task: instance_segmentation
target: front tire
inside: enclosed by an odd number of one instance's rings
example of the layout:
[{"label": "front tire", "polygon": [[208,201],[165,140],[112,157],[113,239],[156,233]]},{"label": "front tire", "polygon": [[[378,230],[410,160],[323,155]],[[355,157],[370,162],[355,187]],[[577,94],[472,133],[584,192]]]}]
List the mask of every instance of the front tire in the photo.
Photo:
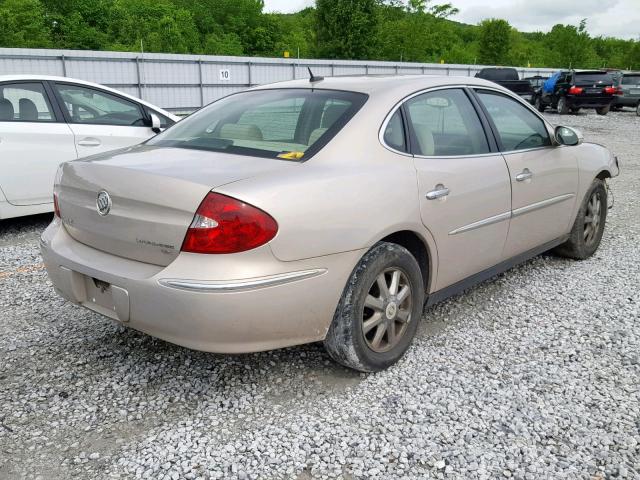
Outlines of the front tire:
[{"label": "front tire", "polygon": [[569,106],[566,97],[560,97],[557,104],[557,110],[559,114],[564,115],[568,114],[569,112]]},{"label": "front tire", "polygon": [[607,107],[602,107],[596,108],[596,113],[599,115],[606,115],[608,114],[610,110],[610,106],[605,106]]},{"label": "front tire", "polygon": [[364,372],[371,372],[383,370],[394,364],[404,355],[414,336],[423,311],[425,290],[420,266],[414,256],[404,247],[392,243],[380,242],[365,254],[353,271],[343,292],[324,343],[325,348],[333,360],[347,367]]},{"label": "front tire", "polygon": [[534,107],[541,113],[545,111],[545,107],[540,96],[536,96],[534,103]]},{"label": "front tire", "polygon": [[593,255],[600,245],[604,230],[606,221],[608,200],[606,186],[604,180],[599,179],[595,179],[585,197],[579,210],[568,240],[563,244],[556,248],[555,252],[560,255],[578,260],[583,260]]}]

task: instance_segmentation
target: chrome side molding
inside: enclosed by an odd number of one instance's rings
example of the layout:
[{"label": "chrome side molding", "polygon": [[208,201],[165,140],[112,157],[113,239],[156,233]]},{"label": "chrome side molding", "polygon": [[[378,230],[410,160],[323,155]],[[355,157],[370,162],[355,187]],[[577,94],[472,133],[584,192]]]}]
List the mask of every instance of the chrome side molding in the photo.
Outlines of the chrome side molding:
[{"label": "chrome side molding", "polygon": [[570,193],[551,198],[522,207],[509,212],[505,212],[491,217],[486,218],[458,228],[451,231],[448,235],[454,235],[466,232],[503,221],[540,209],[556,204],[574,197],[576,194]]},{"label": "chrome side molding", "polygon": [[326,268],[308,270],[291,272],[269,276],[250,279],[233,280],[225,281],[211,281],[172,279],[161,279],[157,282],[166,287],[190,291],[206,293],[221,293],[230,292],[247,291],[281,285],[318,276],[327,272]]}]

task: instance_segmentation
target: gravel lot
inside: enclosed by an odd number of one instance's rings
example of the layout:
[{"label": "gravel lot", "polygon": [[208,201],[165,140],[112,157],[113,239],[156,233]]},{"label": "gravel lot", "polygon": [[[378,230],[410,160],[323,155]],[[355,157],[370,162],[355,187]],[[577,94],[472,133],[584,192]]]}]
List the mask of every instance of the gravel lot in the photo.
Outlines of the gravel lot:
[{"label": "gravel lot", "polygon": [[527,478],[640,478],[640,118],[630,111],[599,117],[592,113],[549,119],[582,128],[587,139],[611,146],[622,160],[622,174],[612,183],[616,204],[610,214],[601,250],[588,261],[576,262],[549,256],[539,257],[464,294],[426,311],[416,341],[402,362],[384,373],[361,375],[333,365],[318,344],[247,356],[218,356],[180,348],[121,327],[99,316],[64,302],[53,293],[39,257],[36,239],[49,220],[47,216],[0,222],[0,478],[143,478],[164,479],[193,478]]}]

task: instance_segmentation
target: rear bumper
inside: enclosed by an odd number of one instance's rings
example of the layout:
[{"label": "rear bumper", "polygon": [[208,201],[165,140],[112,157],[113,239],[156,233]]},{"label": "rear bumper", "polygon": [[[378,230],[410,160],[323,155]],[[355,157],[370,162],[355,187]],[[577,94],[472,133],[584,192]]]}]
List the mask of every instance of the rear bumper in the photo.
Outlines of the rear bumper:
[{"label": "rear bumper", "polygon": [[568,104],[573,107],[588,108],[598,108],[605,107],[609,105],[613,102],[614,98],[612,97],[591,97],[571,96],[567,96]]},{"label": "rear bumper", "polygon": [[364,252],[356,251],[292,262],[281,262],[273,256],[268,245],[242,254],[215,256],[181,254],[166,268],[122,258],[99,251],[78,242],[69,235],[59,221],[55,220],[42,234],[41,251],[48,274],[57,292],[70,301],[107,316],[132,328],[173,343],[194,349],[222,353],[243,353],[267,350],[317,341],[324,339],[345,284],[354,266]]}]

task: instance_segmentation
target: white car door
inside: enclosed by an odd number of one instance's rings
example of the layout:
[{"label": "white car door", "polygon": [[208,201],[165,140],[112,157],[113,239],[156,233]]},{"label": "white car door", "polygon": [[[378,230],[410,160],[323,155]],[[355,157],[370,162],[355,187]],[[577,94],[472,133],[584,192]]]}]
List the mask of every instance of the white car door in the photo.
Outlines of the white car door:
[{"label": "white car door", "polygon": [[56,116],[52,103],[42,83],[37,81],[9,82],[0,84],[0,187],[9,203],[20,206],[52,203],[52,193],[55,174],[60,163],[77,159],[73,133],[60,114]]},{"label": "white car door", "polygon": [[156,134],[148,125],[148,119],[141,105],[129,99],[98,89],[82,85],[57,82],[54,86],[60,102],[64,104],[65,110],[70,127],[74,134],[76,147],[79,157],[83,157],[140,143]]}]

